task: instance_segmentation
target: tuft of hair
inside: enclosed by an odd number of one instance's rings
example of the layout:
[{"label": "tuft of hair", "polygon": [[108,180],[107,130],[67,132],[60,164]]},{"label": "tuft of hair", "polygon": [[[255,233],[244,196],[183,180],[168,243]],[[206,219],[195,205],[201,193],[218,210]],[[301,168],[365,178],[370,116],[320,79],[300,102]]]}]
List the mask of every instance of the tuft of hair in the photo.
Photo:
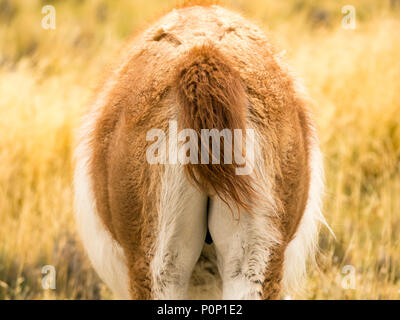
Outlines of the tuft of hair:
[{"label": "tuft of hair", "polygon": [[[200,160],[199,150],[202,146],[208,149],[209,164],[197,164],[189,163],[185,165],[185,171],[190,180],[204,192],[208,194],[212,193],[217,195],[230,207],[242,208],[251,214],[253,201],[257,198],[253,180],[251,175],[236,175],[236,168],[241,167],[235,160],[233,154],[236,146],[230,141],[232,148],[226,152],[232,151],[231,157],[232,163],[225,163],[225,153],[224,142],[220,141],[220,164],[213,164],[212,160],[215,155],[212,154],[211,141],[201,141],[201,129],[218,130],[229,129],[232,133],[235,128],[245,131],[248,100],[243,84],[237,71],[233,69],[232,62],[210,43],[191,48],[180,63],[180,67],[175,78],[174,86],[177,91],[177,100],[179,108],[178,117],[180,127],[193,129],[197,134],[197,143],[196,148]],[[243,149],[238,151],[245,156]]]}]

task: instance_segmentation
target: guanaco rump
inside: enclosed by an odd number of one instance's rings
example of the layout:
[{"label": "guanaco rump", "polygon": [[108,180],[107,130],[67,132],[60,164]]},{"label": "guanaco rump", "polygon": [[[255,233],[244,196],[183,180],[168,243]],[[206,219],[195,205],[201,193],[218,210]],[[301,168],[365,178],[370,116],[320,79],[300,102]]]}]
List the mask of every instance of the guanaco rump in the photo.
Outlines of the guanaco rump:
[{"label": "guanaco rump", "polygon": [[[123,299],[189,299],[194,275],[209,274],[203,279],[213,290],[202,298],[213,298],[216,291],[221,299],[279,299],[300,289],[305,274],[307,261],[315,255],[319,226],[323,218],[321,211],[321,196],[323,192],[323,164],[315,129],[309,109],[311,102],[299,81],[282,61],[282,57],[260,29],[240,15],[217,5],[197,4],[175,8],[129,41],[112,71],[105,79],[84,119],[75,153],[75,209],[80,235],[93,267],[117,297]],[[247,160],[252,169],[248,174],[237,174],[236,170],[244,165],[238,161],[199,163],[194,161],[178,162],[170,159],[165,163],[150,163],[147,156],[151,148],[156,158],[177,152],[176,148],[184,145],[197,154],[204,145],[211,146],[214,140],[205,143],[199,140],[203,129],[253,130],[253,138],[238,147],[246,159],[245,144],[254,143],[253,160]],[[177,123],[177,130],[189,129],[198,136],[175,144],[169,142],[172,123]],[[156,129],[166,134],[149,140],[149,132]],[[221,153],[232,152],[221,142]],[[214,152],[209,148],[205,158],[213,158]],[[210,271],[209,265],[214,265],[217,271]]]}]

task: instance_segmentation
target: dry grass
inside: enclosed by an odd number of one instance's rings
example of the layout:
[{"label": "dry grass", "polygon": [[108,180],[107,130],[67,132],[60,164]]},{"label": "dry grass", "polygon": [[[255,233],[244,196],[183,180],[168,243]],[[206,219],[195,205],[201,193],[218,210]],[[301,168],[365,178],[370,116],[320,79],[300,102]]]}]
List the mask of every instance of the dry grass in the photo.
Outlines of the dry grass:
[{"label": "dry grass", "polygon": [[[44,1],[0,0],[0,267],[0,299],[92,299],[113,297],[91,269],[77,239],[71,209],[71,152],[74,127],[107,63],[130,34],[157,12],[172,5],[174,1],[151,0],[111,1],[94,0],[80,1]],[[303,77],[316,104],[315,108],[325,159],[327,182],[325,215],[336,235],[336,241],[324,229],[320,242],[323,253],[319,260],[320,271],[313,271],[307,284],[308,290],[307,299],[399,299],[400,258],[399,249],[400,217],[400,131],[399,123],[400,101],[400,42],[398,38],[400,27],[400,1],[357,1],[357,30],[341,29],[341,8],[347,1],[307,1],[231,0],[231,6],[242,11],[270,32],[275,42],[287,51],[286,55],[293,68]],[[57,30],[41,29],[41,6],[51,2],[57,9]],[[55,265],[57,272],[57,290],[43,290],[41,286],[43,265]],[[341,285],[342,267],[350,264],[356,269],[356,290],[345,290]]]}]

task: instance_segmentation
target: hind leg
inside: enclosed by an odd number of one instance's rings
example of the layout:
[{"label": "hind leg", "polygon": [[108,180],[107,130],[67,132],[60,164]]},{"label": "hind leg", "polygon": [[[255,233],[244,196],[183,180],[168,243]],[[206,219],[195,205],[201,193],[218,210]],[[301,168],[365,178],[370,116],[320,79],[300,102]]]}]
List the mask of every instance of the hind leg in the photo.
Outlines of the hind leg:
[{"label": "hind leg", "polygon": [[117,192],[120,188],[112,189],[110,193],[112,199],[111,203],[117,227],[117,234],[125,255],[129,281],[129,291],[132,299],[186,299],[190,277],[203,247],[207,228],[206,208],[207,204],[207,196],[196,189],[187,181],[182,166],[176,165],[166,165],[156,183],[157,188],[148,187],[148,192],[144,200],[146,211],[140,206],[136,213],[131,206],[122,205],[127,202],[126,198],[131,196],[133,192]]},{"label": "hind leg", "polygon": [[151,263],[151,271],[153,278],[153,282],[152,295],[154,299],[186,299],[189,282],[194,267],[201,253],[204,243],[207,227],[207,196],[196,189],[187,181],[181,166],[173,165],[167,167],[162,180],[159,216],[155,254]]},{"label": "hind leg", "polygon": [[209,216],[209,228],[216,247],[218,262],[218,266],[223,282],[223,299],[279,299],[283,262],[283,248],[281,244],[279,231],[275,228],[272,216],[272,208],[256,211],[253,216],[241,211],[240,220],[236,211],[233,217],[226,204],[217,198],[211,200]]}]

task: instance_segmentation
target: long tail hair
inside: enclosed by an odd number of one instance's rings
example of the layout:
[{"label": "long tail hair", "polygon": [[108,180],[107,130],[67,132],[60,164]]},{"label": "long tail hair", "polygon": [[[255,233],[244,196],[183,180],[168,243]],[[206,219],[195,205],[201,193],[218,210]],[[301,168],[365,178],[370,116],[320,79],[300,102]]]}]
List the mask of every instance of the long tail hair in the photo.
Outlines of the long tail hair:
[{"label": "long tail hair", "polygon": [[[183,58],[175,79],[179,109],[179,126],[184,128],[194,129],[200,138],[202,129],[216,129],[220,131],[224,129],[240,129],[244,130],[246,126],[247,99],[246,92],[238,72],[232,68],[232,63],[217,49],[211,44],[207,44],[192,48]],[[232,206],[244,208],[247,212],[251,212],[252,203],[256,196],[251,175],[236,175],[236,169],[240,166],[235,161],[234,156],[231,164],[224,164],[224,148],[221,142],[220,156],[221,160],[220,164],[211,164],[213,155],[209,143],[199,140],[197,146],[199,152],[202,143],[207,145],[209,164],[197,164],[189,163],[185,165],[185,171],[189,178],[202,190],[207,193],[214,191],[232,210]]]}]

